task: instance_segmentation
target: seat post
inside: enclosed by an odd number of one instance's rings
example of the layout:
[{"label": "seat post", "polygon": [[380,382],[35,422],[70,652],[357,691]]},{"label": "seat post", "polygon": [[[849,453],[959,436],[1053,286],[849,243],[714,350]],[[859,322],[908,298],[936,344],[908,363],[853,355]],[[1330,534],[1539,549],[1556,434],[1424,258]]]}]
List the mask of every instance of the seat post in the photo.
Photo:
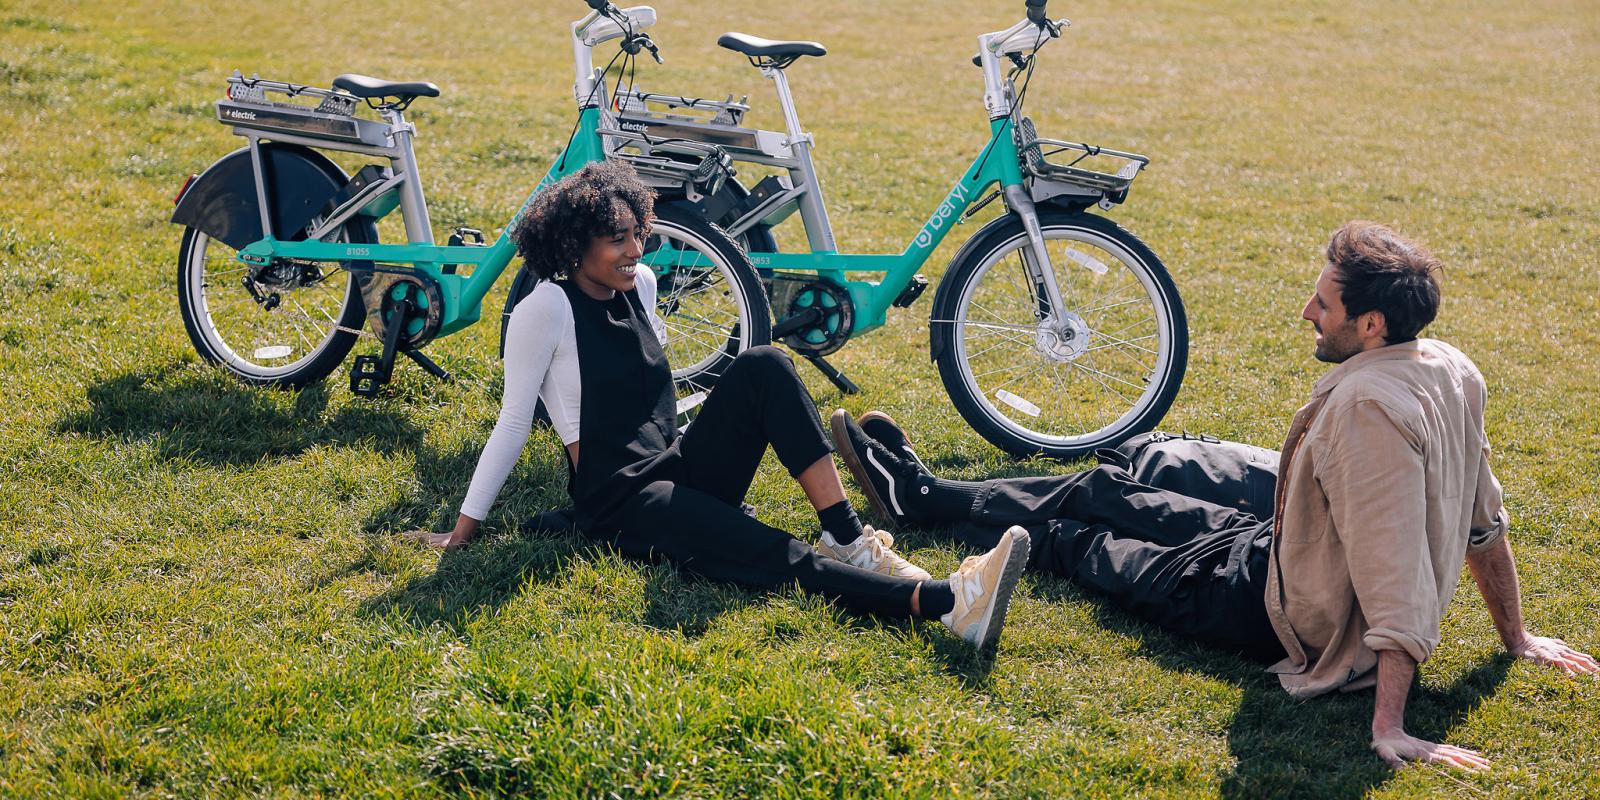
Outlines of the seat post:
[{"label": "seat post", "polygon": [[787,144],[796,157],[796,167],[790,170],[792,180],[806,189],[799,199],[799,208],[810,246],[813,252],[837,252],[837,246],[825,205],[819,179],[815,170],[811,155],[812,137],[802,130],[786,75],[781,67],[767,65],[761,67],[763,74],[774,82],[787,131]]},{"label": "seat post", "polygon": [[402,110],[388,107],[381,112],[391,129],[396,155],[390,159],[392,171],[402,175],[404,179],[400,187],[400,200],[408,242],[412,244],[434,244],[434,239],[423,190],[422,182],[415,158],[413,144],[414,126],[405,121]]}]

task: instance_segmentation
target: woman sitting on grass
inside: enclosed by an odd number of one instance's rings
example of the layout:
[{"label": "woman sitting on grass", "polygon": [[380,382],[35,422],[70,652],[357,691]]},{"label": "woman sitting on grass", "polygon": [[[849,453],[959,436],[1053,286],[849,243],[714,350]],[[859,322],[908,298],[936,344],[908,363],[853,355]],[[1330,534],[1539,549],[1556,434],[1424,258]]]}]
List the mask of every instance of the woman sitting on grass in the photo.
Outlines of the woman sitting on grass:
[{"label": "woman sitting on grass", "polygon": [[[537,197],[515,230],[518,249],[537,284],[516,306],[507,328],[503,409],[475,472],[453,532],[412,532],[417,540],[444,549],[458,548],[474,536],[528,439],[537,402],[541,397],[568,456],[569,488],[581,532],[640,560],[664,557],[704,577],[772,590],[793,582],[865,613],[940,619],[962,638],[981,648],[1000,634],[1012,589],[1028,558],[1027,531],[1014,527],[986,555],[969,558],[946,581],[937,581],[890,550],[892,537],[861,525],[844,494],[818,414],[787,356],[773,347],[754,347],[734,359],[688,429],[680,435],[675,424],[676,395],[662,345],[664,327],[655,314],[656,277],[648,268],[638,269],[653,210],[652,193],[625,164],[595,163],[550,186]],[[745,514],[739,508],[769,443],[817,511],[822,531],[817,549]]]}]

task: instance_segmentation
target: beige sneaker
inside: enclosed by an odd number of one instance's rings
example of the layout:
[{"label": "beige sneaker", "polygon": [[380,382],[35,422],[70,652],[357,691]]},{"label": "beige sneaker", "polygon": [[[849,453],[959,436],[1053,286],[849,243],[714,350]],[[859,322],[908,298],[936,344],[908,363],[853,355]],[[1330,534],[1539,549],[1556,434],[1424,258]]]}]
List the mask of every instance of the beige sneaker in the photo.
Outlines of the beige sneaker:
[{"label": "beige sneaker", "polygon": [[967,558],[949,580],[955,599],[954,609],[940,618],[955,633],[978,649],[998,640],[1014,587],[1026,566],[1030,549],[1030,536],[1021,526],[1013,526],[1003,534],[998,544],[986,554]]},{"label": "beige sneaker", "polygon": [[919,581],[930,580],[931,576],[928,572],[914,565],[893,551],[894,538],[889,532],[876,530],[870,526],[863,526],[863,534],[847,546],[838,544],[829,532],[824,531],[816,550],[824,556],[883,575]]}]

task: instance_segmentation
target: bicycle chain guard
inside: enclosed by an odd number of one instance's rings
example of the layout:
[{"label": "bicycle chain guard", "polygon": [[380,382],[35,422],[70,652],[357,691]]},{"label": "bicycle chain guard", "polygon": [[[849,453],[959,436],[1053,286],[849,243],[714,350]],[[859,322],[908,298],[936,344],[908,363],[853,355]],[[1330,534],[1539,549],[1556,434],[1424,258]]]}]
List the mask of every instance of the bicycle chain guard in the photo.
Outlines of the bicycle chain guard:
[{"label": "bicycle chain guard", "polygon": [[397,347],[401,350],[413,350],[423,347],[436,336],[441,324],[443,307],[441,291],[437,283],[427,276],[408,270],[376,266],[368,268],[350,270],[356,273],[362,298],[372,330],[380,339],[385,339],[399,300],[410,299],[412,307],[420,309],[422,313],[408,315]]},{"label": "bicycle chain guard", "polygon": [[772,307],[787,309],[783,320],[778,321],[781,328],[784,321],[804,315],[810,319],[782,338],[782,342],[797,352],[809,356],[824,356],[837,351],[848,341],[854,330],[854,305],[847,289],[832,281],[805,276],[778,273],[773,276],[771,293]]}]

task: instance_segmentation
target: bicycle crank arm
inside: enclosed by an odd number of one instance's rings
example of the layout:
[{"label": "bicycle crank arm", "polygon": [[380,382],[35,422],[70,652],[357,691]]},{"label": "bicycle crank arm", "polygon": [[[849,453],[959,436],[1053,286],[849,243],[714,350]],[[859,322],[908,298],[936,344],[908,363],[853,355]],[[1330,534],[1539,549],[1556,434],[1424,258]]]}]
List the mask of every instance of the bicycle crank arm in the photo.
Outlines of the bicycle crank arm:
[{"label": "bicycle crank arm", "polygon": [[1042,232],[1036,208],[1024,185],[1016,184],[1003,188],[1007,205],[1021,220],[1030,241],[1031,259],[1024,260],[1036,284],[1043,286],[1052,316],[1058,316],[1065,308]]},{"label": "bicycle crank arm", "polygon": [[823,313],[821,309],[813,307],[804,310],[792,316],[785,318],[774,325],[771,331],[771,339],[778,340],[784,338],[807,326],[811,325],[822,319]]}]

